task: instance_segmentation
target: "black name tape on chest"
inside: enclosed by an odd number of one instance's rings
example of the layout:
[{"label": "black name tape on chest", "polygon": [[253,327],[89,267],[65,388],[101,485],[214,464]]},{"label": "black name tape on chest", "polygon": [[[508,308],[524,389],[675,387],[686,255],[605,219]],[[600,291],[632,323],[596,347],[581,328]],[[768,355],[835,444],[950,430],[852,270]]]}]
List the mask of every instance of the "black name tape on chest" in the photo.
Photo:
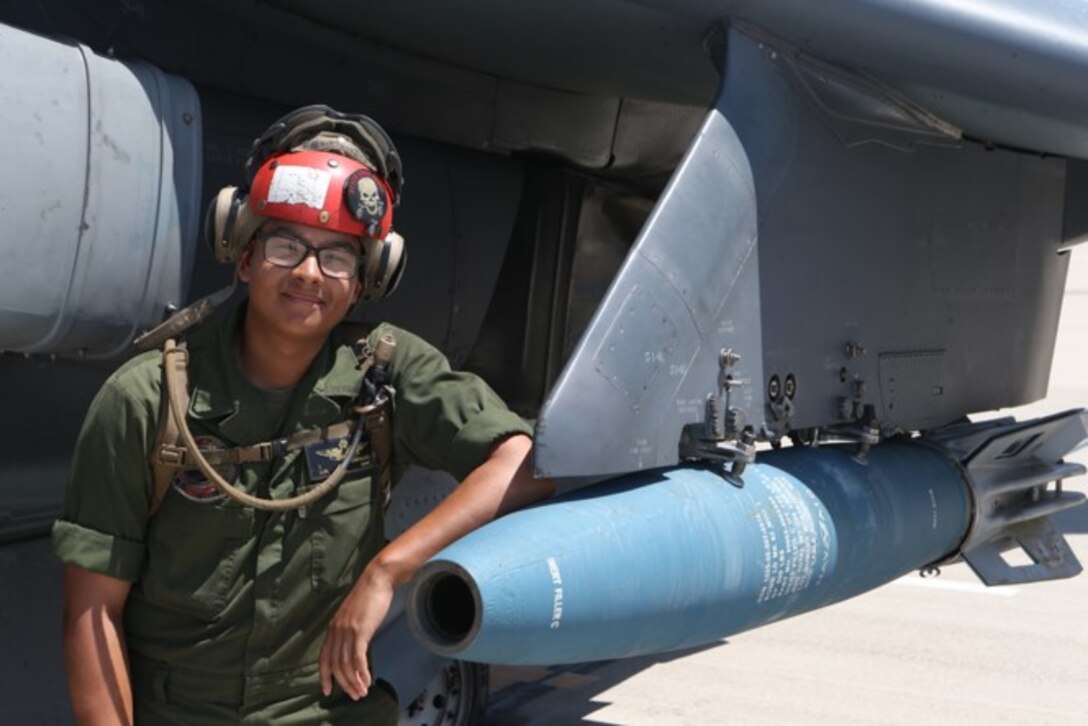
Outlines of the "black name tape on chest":
[{"label": "black name tape on chest", "polygon": [[[327,478],[349,453],[351,438],[346,436],[321,440],[305,446],[304,450],[310,482],[315,483]],[[347,473],[357,473],[371,468],[371,446],[365,435],[361,439],[347,467]]]}]

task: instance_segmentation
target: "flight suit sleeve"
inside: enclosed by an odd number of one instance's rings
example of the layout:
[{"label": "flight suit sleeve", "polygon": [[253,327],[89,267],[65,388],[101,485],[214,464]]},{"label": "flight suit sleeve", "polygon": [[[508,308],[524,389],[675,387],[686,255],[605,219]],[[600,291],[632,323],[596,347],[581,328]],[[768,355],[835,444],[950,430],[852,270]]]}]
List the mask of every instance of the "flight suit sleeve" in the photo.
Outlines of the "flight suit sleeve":
[{"label": "flight suit sleeve", "polygon": [[156,421],[158,398],[158,386],[122,369],[105,383],[92,403],[76,444],[60,517],[54,525],[52,536],[54,553],[62,562],[132,582],[140,576],[145,556],[145,538],[150,492],[150,470],[147,456]]},{"label": "flight suit sleeve", "polygon": [[523,419],[509,410],[499,396],[479,377],[471,373],[452,370],[443,354],[417,336],[389,326],[381,326],[375,333],[391,332],[398,343],[390,368],[392,384],[395,390],[393,422],[394,459],[399,469],[409,463],[446,471],[460,480],[485,461],[496,440],[512,434],[532,435],[532,427]]}]

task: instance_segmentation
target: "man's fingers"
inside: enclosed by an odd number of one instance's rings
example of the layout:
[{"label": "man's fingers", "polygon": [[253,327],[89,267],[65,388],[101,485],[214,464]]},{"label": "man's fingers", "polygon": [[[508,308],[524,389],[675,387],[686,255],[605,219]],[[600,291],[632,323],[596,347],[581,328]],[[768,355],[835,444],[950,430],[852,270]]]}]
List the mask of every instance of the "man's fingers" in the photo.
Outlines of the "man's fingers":
[{"label": "man's fingers", "polygon": [[334,680],[344,692],[354,699],[358,699],[360,695],[355,670],[353,657],[352,638],[346,636],[335,627],[331,627],[322,646],[319,657],[319,673],[322,692],[326,697],[332,694]]},{"label": "man's fingers", "polygon": [[334,680],[347,695],[356,700],[366,696],[372,684],[372,679],[366,657],[368,641],[359,635],[357,629],[336,623],[335,618],[327,633],[319,654],[319,674],[322,691],[325,696],[331,695]]},{"label": "man's fingers", "polygon": [[321,688],[323,695],[327,697],[331,695],[332,689],[332,679],[330,662],[330,656],[329,637],[327,634],[321,648],[319,656],[319,672]]},{"label": "man's fingers", "polygon": [[365,696],[367,692],[367,688],[362,685],[362,681],[359,673],[349,667],[342,667],[336,671],[336,677],[337,681],[341,687],[354,701]]},{"label": "man's fingers", "polygon": [[365,695],[367,690],[358,671],[357,659],[355,655],[354,638],[343,638],[340,643],[338,657],[334,665],[334,674],[339,685],[352,699],[357,700]]},{"label": "man's fingers", "polygon": [[366,643],[362,641],[357,641],[356,646],[353,650],[354,665],[354,669],[358,678],[358,685],[361,691],[361,694],[365,696],[372,684],[372,679],[370,674],[366,656]]},{"label": "man's fingers", "polygon": [[341,688],[346,693],[354,698],[351,685],[350,674],[350,662],[349,658],[350,654],[349,646],[341,639],[337,646],[332,664],[334,677]]}]

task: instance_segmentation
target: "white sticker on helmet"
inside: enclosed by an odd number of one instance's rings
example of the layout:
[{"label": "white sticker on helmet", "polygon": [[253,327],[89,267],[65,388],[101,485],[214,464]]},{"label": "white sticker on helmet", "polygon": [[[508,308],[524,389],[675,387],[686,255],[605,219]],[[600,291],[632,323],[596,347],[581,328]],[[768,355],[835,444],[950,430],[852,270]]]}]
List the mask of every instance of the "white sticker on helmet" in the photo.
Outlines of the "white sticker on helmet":
[{"label": "white sticker on helmet", "polygon": [[303,204],[314,209],[321,209],[324,203],[331,176],[329,172],[308,167],[283,165],[276,168],[268,192],[268,203]]}]

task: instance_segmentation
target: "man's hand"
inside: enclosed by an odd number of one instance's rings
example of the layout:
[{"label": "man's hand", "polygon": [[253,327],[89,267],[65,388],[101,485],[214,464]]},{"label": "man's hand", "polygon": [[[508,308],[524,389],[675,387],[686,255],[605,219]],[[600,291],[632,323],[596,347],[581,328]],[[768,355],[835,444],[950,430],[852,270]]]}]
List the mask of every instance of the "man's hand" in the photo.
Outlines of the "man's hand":
[{"label": "man's hand", "polygon": [[373,683],[366,657],[368,645],[389,609],[393,598],[394,584],[391,576],[372,562],[343,601],[330,623],[319,657],[319,670],[322,690],[325,696],[331,695],[333,678],[352,699],[357,700],[367,694]]},{"label": "man's hand", "polygon": [[354,700],[366,695],[373,682],[366,659],[366,649],[391,606],[394,588],[407,583],[420,566],[444,547],[495,518],[549,496],[554,492],[554,483],[546,479],[534,479],[531,470],[531,439],[518,433],[501,440],[494,445],[487,460],[469,474],[453,492],[433,510],[386,546],[366,568],[332,619],[319,658],[322,689],[326,696],[331,693],[332,676]]}]

